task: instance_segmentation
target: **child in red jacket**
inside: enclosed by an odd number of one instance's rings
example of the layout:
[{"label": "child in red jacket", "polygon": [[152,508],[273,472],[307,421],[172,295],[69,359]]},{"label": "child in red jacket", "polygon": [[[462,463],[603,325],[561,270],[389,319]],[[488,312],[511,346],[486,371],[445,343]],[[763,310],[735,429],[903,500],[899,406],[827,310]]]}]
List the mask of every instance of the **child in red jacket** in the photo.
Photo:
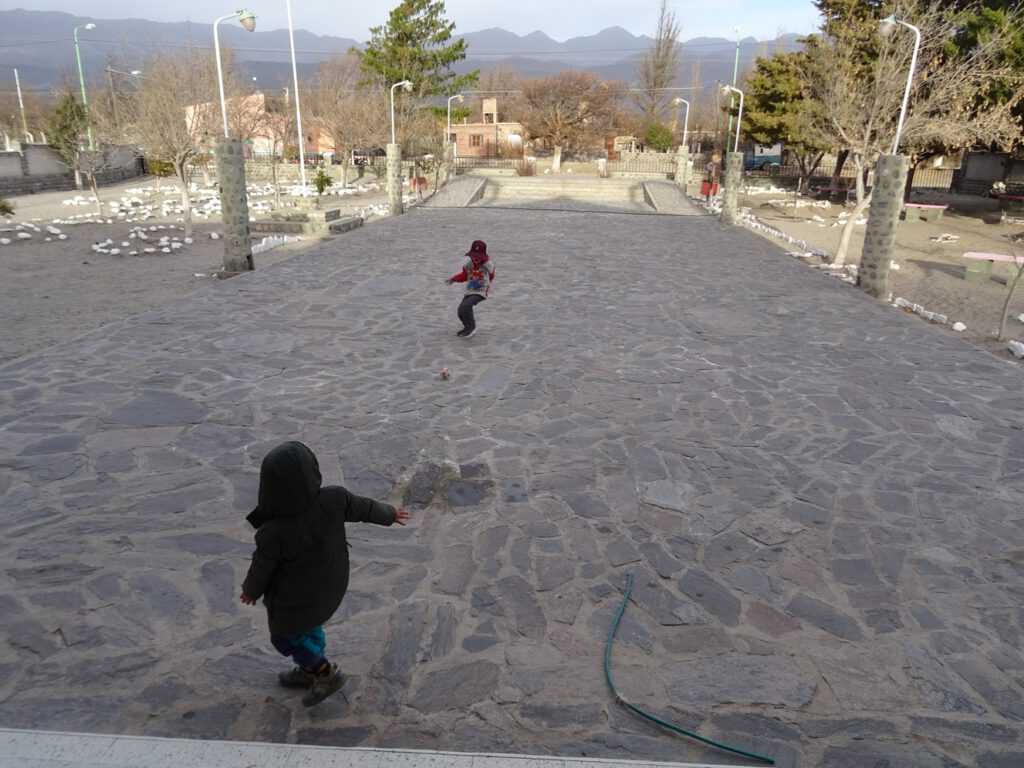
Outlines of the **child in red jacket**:
[{"label": "child in red jacket", "polygon": [[495,267],[488,254],[486,243],[481,240],[474,240],[467,255],[468,259],[459,273],[445,281],[446,286],[455,283],[466,283],[463,299],[458,308],[458,316],[464,327],[456,334],[460,337],[467,338],[477,333],[473,307],[487,298],[490,286],[495,277]]}]

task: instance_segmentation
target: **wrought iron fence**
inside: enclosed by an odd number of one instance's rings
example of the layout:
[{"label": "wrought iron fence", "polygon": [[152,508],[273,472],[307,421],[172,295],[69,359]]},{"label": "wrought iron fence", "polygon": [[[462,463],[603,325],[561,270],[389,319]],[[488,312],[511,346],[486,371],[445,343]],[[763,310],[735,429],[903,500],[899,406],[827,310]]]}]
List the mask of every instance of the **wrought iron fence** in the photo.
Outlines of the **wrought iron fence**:
[{"label": "wrought iron fence", "polygon": [[[925,189],[948,190],[953,186],[954,170],[945,168],[918,168],[913,173],[911,189]],[[751,177],[797,179],[800,174],[800,167],[792,164],[783,166],[775,166],[767,170],[748,170],[744,172]],[[835,165],[819,165],[814,171],[811,177],[811,185],[819,185],[834,179]],[[855,187],[855,167],[851,164],[845,164],[838,178],[842,186]]]},{"label": "wrought iron fence", "polygon": [[628,173],[658,175],[674,174],[676,170],[676,164],[674,160],[664,159],[632,159],[624,160],[607,161],[607,171],[611,174],[624,174]]},{"label": "wrought iron fence", "polygon": [[455,157],[455,166],[457,170],[468,170],[476,168],[495,169],[518,169],[524,161],[523,158],[513,157],[478,157],[471,156],[467,157]]}]

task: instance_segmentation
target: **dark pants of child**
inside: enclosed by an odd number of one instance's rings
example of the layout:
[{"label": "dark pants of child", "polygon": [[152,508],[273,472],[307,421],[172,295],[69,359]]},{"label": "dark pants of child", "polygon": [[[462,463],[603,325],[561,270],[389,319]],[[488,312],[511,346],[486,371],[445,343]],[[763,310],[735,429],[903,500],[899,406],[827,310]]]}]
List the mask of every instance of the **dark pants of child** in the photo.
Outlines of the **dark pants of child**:
[{"label": "dark pants of child", "polygon": [[318,670],[325,661],[326,637],[322,626],[318,626],[307,632],[290,636],[271,635],[271,642],[274,647],[281,655],[290,657],[300,666],[308,670]]},{"label": "dark pants of child", "polygon": [[479,303],[485,300],[485,297],[479,294],[466,294],[462,300],[458,309],[458,316],[467,331],[475,328],[474,307]]}]

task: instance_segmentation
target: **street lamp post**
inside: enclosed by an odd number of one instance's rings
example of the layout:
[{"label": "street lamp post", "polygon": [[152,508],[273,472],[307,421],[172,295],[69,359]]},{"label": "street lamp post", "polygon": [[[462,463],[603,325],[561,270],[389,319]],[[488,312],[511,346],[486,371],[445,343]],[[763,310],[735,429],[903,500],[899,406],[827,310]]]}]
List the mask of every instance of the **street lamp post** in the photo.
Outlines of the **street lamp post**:
[{"label": "street lamp post", "polygon": [[[733,28],[733,33],[737,36],[736,41],[734,63],[734,70],[732,82],[732,86],[735,88],[737,84],[738,74],[738,66],[740,50],[740,37],[739,39],[740,28],[737,26]],[[727,127],[726,142],[727,147],[729,134],[731,132],[733,100],[730,97],[730,103],[729,118]]]},{"label": "street lamp post", "polygon": [[115,82],[113,76],[115,74],[127,76],[139,76],[142,74],[140,70],[133,70],[129,72],[125,72],[113,69],[109,65],[106,69],[111,96],[112,115],[115,129],[119,131],[119,120],[117,104],[117,100]]},{"label": "street lamp post", "polygon": [[14,75],[23,128],[23,132],[22,141],[27,140],[29,134],[25,112],[17,69],[15,67],[14,71]]},{"label": "street lamp post", "polygon": [[213,23],[213,30],[215,46],[215,53],[224,135],[226,139],[228,135],[228,126],[221,60],[220,55],[218,31],[217,27],[220,22],[233,18],[237,18],[244,28],[251,33],[255,28],[256,16],[250,11],[246,9],[242,9],[219,18]]},{"label": "street lamp post", "polygon": [[738,94],[740,98],[739,109],[737,116],[737,127],[735,136],[733,153],[738,152],[738,148],[744,101],[744,95],[742,91],[735,87],[727,85],[722,85],[722,90],[725,92],[734,92]]},{"label": "street lamp post", "polygon": [[451,140],[451,105],[453,100],[458,100],[459,104],[464,102],[464,97],[461,93],[447,98],[447,133],[445,139],[446,142]]},{"label": "street lamp post", "polygon": [[892,150],[893,155],[897,155],[903,125],[908,107],[913,78],[915,72],[921,39],[921,34],[919,28],[902,20],[897,18],[895,14],[891,14],[880,22],[880,32],[883,36],[887,36],[893,32],[898,23],[912,30],[915,35],[915,42],[909,71]]},{"label": "street lamp post", "polygon": [[674,99],[674,102],[677,106],[681,104],[686,105],[686,110],[684,114],[684,130],[682,142],[682,146],[688,147],[688,116],[690,108],[689,101],[680,97]]},{"label": "street lamp post", "polygon": [[391,126],[391,144],[397,144],[396,136],[394,99],[395,89],[401,87],[409,93],[412,89],[413,85],[411,81],[407,80],[402,80],[392,85],[390,89]]},{"label": "street lamp post", "polygon": [[94,151],[95,148],[88,107],[87,94],[81,62],[78,37],[78,30],[81,29],[91,30],[96,28],[95,23],[88,23],[84,25],[74,27],[73,37],[82,98],[87,120],[87,132],[90,151]]},{"label": "street lamp post", "polygon": [[293,74],[293,80],[295,92],[295,107],[296,111],[299,157],[300,182],[304,190],[306,186],[304,139],[302,127],[299,94],[299,85],[297,77],[297,70],[293,28],[291,6],[291,0],[286,0],[286,4],[291,52],[291,59]]}]

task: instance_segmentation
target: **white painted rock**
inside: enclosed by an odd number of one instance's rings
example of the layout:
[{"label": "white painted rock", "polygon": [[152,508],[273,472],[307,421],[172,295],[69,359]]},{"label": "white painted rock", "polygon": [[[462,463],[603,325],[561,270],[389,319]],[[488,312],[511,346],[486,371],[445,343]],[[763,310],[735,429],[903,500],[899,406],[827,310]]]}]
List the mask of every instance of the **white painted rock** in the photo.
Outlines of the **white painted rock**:
[{"label": "white painted rock", "polygon": [[1020,358],[1024,358],[1024,342],[1014,340],[1008,341],[1008,348],[1015,357]]},{"label": "white painted rock", "polygon": [[967,326],[963,323],[958,321],[953,324],[952,329],[957,332],[961,332],[966,330]]}]

